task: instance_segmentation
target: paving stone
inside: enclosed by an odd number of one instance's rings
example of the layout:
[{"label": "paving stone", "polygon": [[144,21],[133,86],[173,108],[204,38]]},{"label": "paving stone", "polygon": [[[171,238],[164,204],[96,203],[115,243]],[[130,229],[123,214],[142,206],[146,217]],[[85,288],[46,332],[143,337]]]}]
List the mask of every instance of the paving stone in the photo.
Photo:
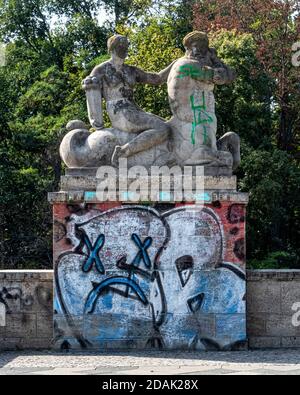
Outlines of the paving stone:
[{"label": "paving stone", "polygon": [[110,375],[114,376],[125,375],[135,376],[142,375],[154,376],[159,375],[252,375],[300,375],[300,359],[299,350],[278,350],[243,352],[217,352],[211,353],[160,352],[156,351],[148,352],[135,352],[127,353],[123,352],[97,353],[82,353],[28,352],[0,352],[0,375]]}]

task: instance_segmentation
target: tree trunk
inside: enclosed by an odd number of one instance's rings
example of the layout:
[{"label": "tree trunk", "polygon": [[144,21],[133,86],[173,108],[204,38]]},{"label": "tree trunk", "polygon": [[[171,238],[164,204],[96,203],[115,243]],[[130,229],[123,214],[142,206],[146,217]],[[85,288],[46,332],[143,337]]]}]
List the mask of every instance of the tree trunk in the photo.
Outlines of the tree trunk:
[{"label": "tree trunk", "polygon": [[280,120],[277,142],[278,148],[286,151],[290,151],[292,148],[292,119],[288,101],[288,94],[286,94],[281,98]]}]

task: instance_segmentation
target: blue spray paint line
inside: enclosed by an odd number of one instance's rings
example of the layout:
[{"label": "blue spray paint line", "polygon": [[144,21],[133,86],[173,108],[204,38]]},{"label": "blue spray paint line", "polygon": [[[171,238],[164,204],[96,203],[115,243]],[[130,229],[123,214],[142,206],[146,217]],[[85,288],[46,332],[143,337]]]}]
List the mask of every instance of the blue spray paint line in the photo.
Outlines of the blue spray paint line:
[{"label": "blue spray paint line", "polygon": [[63,310],[60,303],[58,298],[56,296],[54,299],[54,311],[58,314],[64,314],[63,311]]},{"label": "blue spray paint line", "polygon": [[85,192],[85,200],[90,201],[97,200],[97,197],[96,192]]},{"label": "blue spray paint line", "polygon": [[[141,261],[143,261],[147,269],[151,269],[151,261],[147,250],[151,247],[153,240],[151,237],[146,238],[145,242],[143,243],[139,237],[138,235],[134,234],[132,236],[133,243],[134,242],[139,249],[139,253],[138,253],[133,261],[131,266],[134,267],[138,268],[140,265]],[[130,280],[131,280],[135,281],[135,277],[133,273],[131,271],[128,278]],[[128,297],[130,289],[127,286],[126,293],[126,297]]]},{"label": "blue spray paint line", "polygon": [[94,264],[95,264],[97,271],[101,274],[105,274],[105,270],[100,258],[99,255],[100,250],[102,249],[105,243],[105,237],[102,233],[98,238],[94,246],[92,244],[89,239],[87,235],[84,235],[84,240],[86,247],[87,247],[89,252],[89,256],[87,260],[83,265],[82,269],[84,273],[89,273],[92,269]]},{"label": "blue spray paint line", "polygon": [[148,300],[141,288],[133,281],[127,278],[121,277],[116,277],[107,279],[97,286],[95,288],[90,294],[85,305],[84,313],[91,314],[94,312],[96,304],[103,291],[109,287],[113,285],[125,285],[131,288],[136,294],[144,305],[148,305]]},{"label": "blue spray paint line", "polygon": [[103,299],[103,304],[107,310],[111,310],[113,306],[113,295],[111,294],[107,294]]},{"label": "blue spray paint line", "polygon": [[[195,104],[195,97],[193,94],[190,98],[192,111],[193,111],[194,120],[192,126],[192,134],[191,138],[192,140],[192,144],[195,145],[196,143],[196,132],[197,126],[199,126],[203,125],[204,129],[204,144],[207,144],[208,136],[207,129],[205,125],[206,124],[214,123],[213,122],[213,118],[208,114],[206,104],[205,94],[206,93],[202,92],[202,104],[198,105]],[[204,119],[202,119],[202,115],[204,115]]]},{"label": "blue spray paint line", "polygon": [[212,201],[212,197],[210,193],[206,192],[204,193],[196,194],[195,196],[195,200],[199,202],[210,202]]},{"label": "blue spray paint line", "polygon": [[167,201],[167,202],[171,200],[172,198],[171,193],[169,192],[160,192],[160,201],[164,202]]},{"label": "blue spray paint line", "polygon": [[245,315],[237,314],[229,314],[227,315],[216,315],[216,334],[217,338],[222,338],[226,337],[239,340],[246,340],[247,337],[246,332],[246,319]]},{"label": "blue spray paint line", "polygon": [[151,237],[146,238],[145,242],[143,244],[142,242],[138,235],[134,234],[133,233],[132,238],[132,239],[140,251],[139,252],[135,258],[132,264],[133,266],[138,267],[142,260],[147,268],[151,270],[151,261],[147,250],[151,247],[153,240]]}]

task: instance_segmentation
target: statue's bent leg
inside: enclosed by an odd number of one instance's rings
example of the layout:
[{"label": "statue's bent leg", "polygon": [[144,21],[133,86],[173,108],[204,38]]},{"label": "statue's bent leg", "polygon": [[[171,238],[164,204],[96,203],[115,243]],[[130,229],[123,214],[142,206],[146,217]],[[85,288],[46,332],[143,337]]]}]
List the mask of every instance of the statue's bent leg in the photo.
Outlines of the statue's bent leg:
[{"label": "statue's bent leg", "polygon": [[208,136],[207,141],[208,139],[208,145],[205,140],[205,142],[211,150],[216,151],[217,151],[217,136],[216,138],[217,130],[217,123],[216,116],[215,118],[212,114],[212,119],[214,119],[214,122],[206,127],[207,132]]},{"label": "statue's bent leg", "polygon": [[240,138],[236,133],[230,132],[228,133],[227,133],[222,137],[218,140],[218,147],[220,151],[227,151],[231,153],[233,157],[233,170],[235,170],[240,166],[241,162],[240,146],[241,146]]},{"label": "statue's bent leg", "polygon": [[130,133],[135,133],[138,135],[122,147],[118,146],[116,148],[112,160],[113,164],[116,164],[119,158],[122,157],[127,158],[141,152],[146,151],[168,140],[171,131],[169,126],[165,123],[163,119],[151,114],[139,111],[132,114],[126,114],[126,120],[130,122],[131,126],[130,129]]},{"label": "statue's bent leg", "polygon": [[155,146],[161,144],[168,139],[170,131],[168,127],[164,127],[166,128],[160,130],[154,129],[147,130],[143,132],[127,144],[122,147],[122,154],[124,154],[124,157],[129,157],[143,151],[150,149]]}]

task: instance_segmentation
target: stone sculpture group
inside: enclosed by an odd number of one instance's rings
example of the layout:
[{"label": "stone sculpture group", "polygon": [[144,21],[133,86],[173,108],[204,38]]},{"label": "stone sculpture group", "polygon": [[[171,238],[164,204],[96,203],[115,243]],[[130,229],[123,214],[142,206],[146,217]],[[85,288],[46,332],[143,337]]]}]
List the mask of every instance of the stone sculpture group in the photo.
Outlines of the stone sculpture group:
[{"label": "stone sculpture group", "polygon": [[[183,41],[186,52],[185,56],[177,60],[159,73],[150,73],[125,63],[128,56],[129,42],[125,36],[117,35],[108,39],[108,50],[111,55],[111,59],[95,68],[89,77],[83,81],[83,87],[86,92],[89,119],[93,131],[81,121],[71,121],[67,126],[68,133],[63,140],[60,150],[61,156],[68,168],[95,168],[108,165],[117,166],[120,158],[127,158],[129,167],[140,165],[150,168],[152,166],[204,166],[207,175],[218,176],[230,176],[240,163],[240,139],[236,133],[228,133],[217,141],[217,121],[215,110],[214,86],[228,84],[235,80],[236,74],[218,58],[215,49],[209,47],[209,39],[205,33],[194,31],[186,36]],[[134,101],[134,87],[138,84],[160,85],[167,82],[168,86],[169,103],[174,116],[168,121],[142,110]],[[102,102],[104,98],[106,105],[106,109],[113,127],[108,129],[104,127]]]},{"label": "stone sculpture group", "polygon": [[[128,39],[120,35],[110,38],[107,45],[112,58],[95,68],[82,84],[86,94],[90,127],[79,121],[71,121],[67,126],[68,132],[61,145],[61,156],[68,168],[61,181],[61,191],[49,196],[54,215],[54,258],[55,290],[54,307],[55,347],[63,349],[124,349],[205,350],[239,350],[247,347],[246,320],[246,258],[245,254],[246,214],[248,195],[236,191],[236,177],[231,174],[240,165],[240,139],[236,133],[228,133],[218,140],[214,90],[215,85],[231,84],[236,78],[235,72],[219,59],[215,50],[209,46],[208,35],[195,30],[184,38],[185,56],[175,61],[159,73],[151,73],[126,63],[129,47]],[[172,119],[166,120],[144,111],[134,102],[134,89],[137,84],[159,85],[167,83]],[[157,185],[157,192],[146,198],[130,199],[127,185],[134,177],[123,166],[125,157],[134,175],[141,170],[151,170],[151,184]],[[175,198],[175,191],[184,189],[190,179],[201,179],[203,190],[187,197]],[[102,171],[109,175],[107,182],[118,195],[107,194],[104,199],[98,194]],[[159,169],[158,174],[175,173],[167,188],[163,177],[152,176],[152,165]],[[104,100],[112,128],[105,128],[102,104]],[[149,184],[147,179],[133,185],[146,190]],[[112,173],[119,174],[118,190]],[[126,189],[123,194],[124,181],[125,177]]]}]

